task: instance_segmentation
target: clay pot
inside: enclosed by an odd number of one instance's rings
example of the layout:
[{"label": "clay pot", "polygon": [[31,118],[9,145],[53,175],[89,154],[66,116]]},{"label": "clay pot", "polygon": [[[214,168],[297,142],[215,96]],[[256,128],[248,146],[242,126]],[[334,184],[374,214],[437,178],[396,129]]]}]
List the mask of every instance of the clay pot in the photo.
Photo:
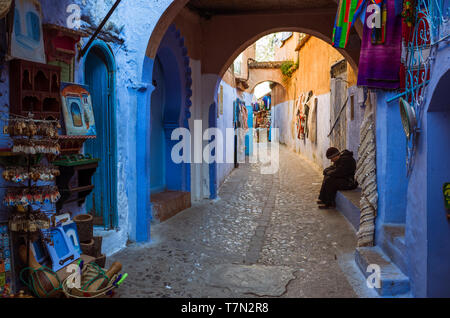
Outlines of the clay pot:
[{"label": "clay pot", "polygon": [[89,240],[91,241],[85,242],[80,242],[80,246],[83,254],[88,255],[94,257],[94,239]]},{"label": "clay pot", "polygon": [[94,262],[99,266],[102,268],[104,268],[106,263],[106,256],[105,254],[101,254],[101,256],[96,258]]},{"label": "clay pot", "polygon": [[96,257],[100,257],[102,252],[102,237],[100,236],[95,236],[93,237],[94,241],[94,249],[93,253],[95,253],[91,256]]},{"label": "clay pot", "polygon": [[93,239],[93,216],[88,214],[81,214],[74,217],[73,220],[76,223],[79,240],[81,242],[88,242]]},{"label": "clay pot", "polygon": [[47,271],[43,270],[41,264],[35,259],[34,255],[32,251],[27,252],[27,249],[25,245],[21,245],[19,248],[19,255],[24,264],[26,261],[29,256],[29,263],[28,265],[30,268],[29,274],[35,283],[34,285],[35,289],[34,291],[38,297],[43,298],[51,297],[52,298],[60,296],[60,290],[57,290],[60,284],[55,273],[51,271]]}]

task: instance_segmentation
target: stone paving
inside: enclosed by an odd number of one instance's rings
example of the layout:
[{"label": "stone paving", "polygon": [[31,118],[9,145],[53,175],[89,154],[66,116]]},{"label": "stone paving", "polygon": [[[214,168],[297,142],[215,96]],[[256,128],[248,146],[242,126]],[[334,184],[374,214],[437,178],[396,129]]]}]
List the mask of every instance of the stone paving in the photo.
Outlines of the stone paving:
[{"label": "stone paving", "polygon": [[263,176],[260,172],[261,164],[243,164],[232,172],[220,189],[218,200],[201,202],[163,223],[152,225],[152,242],[147,244],[132,244],[122,251],[108,258],[108,265],[117,260],[121,262],[129,277],[118,290],[118,297],[225,297],[288,297],[292,298],[309,297],[358,297],[339,261],[353,253],[356,245],[356,238],[352,227],[337,210],[318,210],[316,203],[322,175],[309,163],[285,147],[280,147],[280,168],[277,174]]}]

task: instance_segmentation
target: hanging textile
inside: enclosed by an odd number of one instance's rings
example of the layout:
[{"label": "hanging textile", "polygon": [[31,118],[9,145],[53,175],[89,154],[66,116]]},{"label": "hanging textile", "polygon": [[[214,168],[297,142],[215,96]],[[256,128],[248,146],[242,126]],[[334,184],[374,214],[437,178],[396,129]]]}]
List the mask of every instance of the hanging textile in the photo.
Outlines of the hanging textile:
[{"label": "hanging textile", "polygon": [[297,115],[300,102],[301,96],[299,98],[294,101],[294,104],[292,109],[291,126],[291,133],[292,139],[296,139],[297,137],[297,130],[298,132],[297,125]]},{"label": "hanging textile", "polygon": [[355,176],[362,190],[361,195],[360,208],[361,212],[360,217],[360,225],[357,233],[358,245],[360,247],[374,245],[375,221],[377,213],[378,194],[376,172],[376,154],[375,123],[373,111],[364,120],[361,126],[361,141],[358,152],[359,156],[357,164],[357,168]]},{"label": "hanging textile", "polygon": [[241,127],[246,131],[248,130],[248,110],[245,105],[246,104],[241,104],[240,107],[240,121],[242,125]]},{"label": "hanging textile", "polygon": [[311,142],[311,143],[315,144],[317,141],[317,118],[318,98],[314,97],[310,100],[312,100],[311,105],[311,109],[309,119],[310,121],[308,127],[309,125],[309,138]]},{"label": "hanging textile", "polygon": [[376,44],[372,44],[372,31],[367,24],[367,19],[364,25],[364,29],[362,41],[358,74],[358,86],[366,86],[370,88],[393,89],[398,89],[400,86],[400,77],[401,57],[402,27],[401,18],[396,11],[396,0],[386,0],[386,19],[385,28],[386,32],[384,44],[380,45]]},{"label": "hanging textile", "polygon": [[375,25],[372,30],[371,33],[371,43],[374,45],[380,45],[385,43],[386,39],[386,32],[387,12],[387,8],[386,1],[382,1],[384,2],[380,5],[380,13],[381,15],[380,20],[381,24],[379,26]]},{"label": "hanging textile", "polygon": [[299,98],[299,103],[296,115],[297,125],[297,139],[303,140],[304,138],[305,133],[304,128],[305,127],[304,122],[303,108],[304,104],[305,96],[302,92],[300,99]]},{"label": "hanging textile", "polygon": [[339,48],[345,48],[347,44],[351,28],[359,16],[365,6],[365,0],[340,0],[339,5],[335,21],[332,38],[332,46]]}]

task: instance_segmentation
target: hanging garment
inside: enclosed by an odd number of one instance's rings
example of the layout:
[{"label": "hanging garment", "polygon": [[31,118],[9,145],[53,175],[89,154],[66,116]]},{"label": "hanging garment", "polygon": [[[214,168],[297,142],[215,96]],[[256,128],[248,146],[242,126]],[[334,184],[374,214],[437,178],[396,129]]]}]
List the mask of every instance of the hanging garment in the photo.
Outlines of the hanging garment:
[{"label": "hanging garment", "polygon": [[[373,246],[374,244],[375,223],[378,207],[378,197],[376,156],[376,138],[374,112],[370,112],[363,121],[360,132],[361,140],[358,151],[359,157],[356,172],[356,178],[362,190],[361,195],[360,208],[361,206],[360,225],[357,234],[359,247],[366,246]],[[371,102],[369,97],[368,102]]]},{"label": "hanging garment", "polygon": [[402,30],[401,17],[397,15],[395,9],[396,5],[395,0],[386,0],[386,8],[387,12],[386,21],[386,35],[384,45],[376,45],[372,44],[372,31],[367,24],[367,19],[364,25],[364,29],[360,57],[357,86],[366,86],[370,88],[391,89],[398,89],[400,85],[401,48],[401,38]]},{"label": "hanging garment", "polygon": [[246,132],[248,129],[248,111],[245,105],[241,105],[240,108],[240,122],[242,123],[242,127]]},{"label": "hanging garment", "polygon": [[313,98],[312,98],[310,115],[309,118],[309,125],[308,123],[309,129],[309,133],[308,133],[311,143],[315,144],[317,141],[317,117],[318,99],[319,98],[315,97]]},{"label": "hanging garment", "polygon": [[359,16],[365,6],[365,0],[341,0],[338,8],[333,31],[332,40],[332,46],[339,48],[345,48],[347,44],[351,28]]},{"label": "hanging garment", "polygon": [[387,12],[387,8],[386,1],[382,1],[384,2],[381,4],[379,9],[381,14],[381,18],[380,20],[381,24],[379,26],[375,25],[371,33],[371,43],[374,45],[380,45],[385,43],[386,37],[386,30]]},{"label": "hanging garment", "polygon": [[296,116],[298,109],[299,99],[295,99],[294,102],[292,109],[292,113],[290,114],[291,124],[291,139],[295,139],[296,137],[297,125],[297,121]]}]

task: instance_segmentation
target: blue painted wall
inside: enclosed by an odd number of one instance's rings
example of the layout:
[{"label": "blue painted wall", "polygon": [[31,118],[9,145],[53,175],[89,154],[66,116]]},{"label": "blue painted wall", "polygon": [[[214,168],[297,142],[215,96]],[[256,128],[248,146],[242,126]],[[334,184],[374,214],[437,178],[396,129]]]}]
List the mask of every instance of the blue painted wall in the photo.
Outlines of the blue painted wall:
[{"label": "blue painted wall", "polygon": [[427,153],[428,157],[427,204],[427,222],[428,230],[427,234],[428,250],[428,260],[427,269],[428,275],[427,286],[429,297],[450,297],[450,253],[449,249],[450,237],[450,221],[447,217],[447,212],[444,207],[443,184],[450,181],[450,109],[448,88],[450,87],[450,71],[448,71],[440,81],[431,101],[427,115],[428,127],[428,149]]},{"label": "blue painted wall", "polygon": [[448,160],[450,145],[448,138],[449,131],[448,116],[448,97],[450,58],[450,47],[441,42],[434,61],[427,96],[415,161],[414,169],[409,180],[408,189],[406,232],[405,238],[408,252],[409,276],[411,280],[413,294],[417,297],[450,297],[449,283],[450,279],[450,253],[448,253],[448,245],[450,241],[450,230],[448,220],[446,220],[443,204],[442,183],[450,178]]},{"label": "blue painted wall", "polygon": [[379,198],[378,205],[378,214],[376,222],[377,234],[377,243],[382,239],[381,226],[386,223],[404,223],[406,219],[406,196],[407,192],[406,161],[406,138],[401,124],[401,120],[398,103],[394,103],[387,104],[386,100],[395,95],[395,92],[388,92],[378,91],[377,98],[376,121],[377,149],[377,174]]}]

